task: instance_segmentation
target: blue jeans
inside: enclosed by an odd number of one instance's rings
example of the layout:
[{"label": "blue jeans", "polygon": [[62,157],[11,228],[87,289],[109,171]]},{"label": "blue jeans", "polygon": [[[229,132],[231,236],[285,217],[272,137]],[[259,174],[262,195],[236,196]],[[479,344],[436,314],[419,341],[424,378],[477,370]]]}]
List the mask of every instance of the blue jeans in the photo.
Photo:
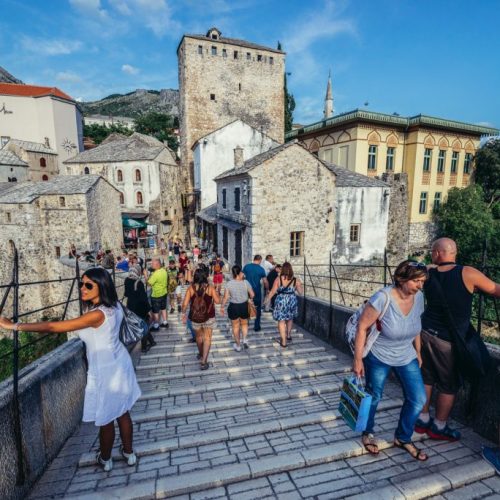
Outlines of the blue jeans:
[{"label": "blue jeans", "polygon": [[414,430],[414,426],[426,401],[426,395],[421,372],[416,358],[407,365],[394,367],[384,363],[377,358],[370,352],[364,359],[366,382],[366,389],[372,396],[372,401],[366,430],[365,432],[372,433],[374,428],[374,420],[377,407],[382,397],[384,386],[389,373],[394,370],[402,386],[404,397],[404,403],[402,407],[398,424],[395,434],[396,439],[404,443],[410,442]]},{"label": "blue jeans", "polygon": [[261,321],[261,314],[262,298],[260,292],[258,295],[256,292],[253,301],[256,308],[256,317],[254,323],[254,329],[260,329],[261,327],[260,323]]},{"label": "blue jeans", "polygon": [[196,335],[195,331],[192,325],[192,321],[188,318],[186,322],[187,329],[191,334],[192,338],[195,339]]}]

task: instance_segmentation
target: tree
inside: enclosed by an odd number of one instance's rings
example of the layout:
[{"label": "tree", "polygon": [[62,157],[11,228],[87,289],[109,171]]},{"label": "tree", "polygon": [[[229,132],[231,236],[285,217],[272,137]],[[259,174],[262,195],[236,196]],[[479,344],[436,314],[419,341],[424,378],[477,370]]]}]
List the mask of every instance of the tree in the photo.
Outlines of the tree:
[{"label": "tree", "polygon": [[125,135],[130,135],[134,132],[120,123],[112,124],[108,126],[95,123],[87,125],[86,123],[84,126],[83,133],[84,137],[92,138],[94,142],[97,145],[107,138],[111,133],[119,133]]},{"label": "tree", "polygon": [[[292,130],[293,120],[293,112],[296,106],[295,100],[293,95],[288,92],[287,83],[287,74],[285,71],[284,80],[284,113],[285,133]],[[277,50],[282,50],[282,45],[278,40]]]},{"label": "tree", "polygon": [[178,142],[177,138],[173,133],[173,128],[175,128],[175,120],[168,114],[156,112],[150,112],[139,117],[134,120],[135,128],[136,132],[137,132],[152,136],[163,142],[166,141],[169,147],[175,152],[178,150]]},{"label": "tree", "polygon": [[490,206],[497,205],[500,200],[500,139],[496,139],[489,141],[478,150],[474,159],[475,166],[474,171],[474,181],[483,188],[486,203]]},{"label": "tree", "polygon": [[434,220],[437,225],[438,236],[446,236],[456,241],[459,251],[460,262],[480,267],[482,259],[483,245],[485,241],[492,242],[499,240],[498,221],[494,220],[492,210],[484,203],[484,192],[480,185],[472,185],[462,189],[454,188],[449,191],[447,201],[434,214]]}]

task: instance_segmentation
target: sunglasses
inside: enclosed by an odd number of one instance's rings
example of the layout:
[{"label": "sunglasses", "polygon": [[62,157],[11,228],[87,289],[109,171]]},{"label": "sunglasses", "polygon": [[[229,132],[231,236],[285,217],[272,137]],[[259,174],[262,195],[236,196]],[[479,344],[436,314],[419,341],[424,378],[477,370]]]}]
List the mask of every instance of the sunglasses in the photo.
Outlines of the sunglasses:
[{"label": "sunglasses", "polygon": [[85,287],[88,290],[92,290],[94,288],[94,284],[93,283],[80,281],[79,284],[79,288]]},{"label": "sunglasses", "polygon": [[426,264],[424,263],[412,261],[408,263],[408,266],[412,267],[421,268],[427,268]]}]

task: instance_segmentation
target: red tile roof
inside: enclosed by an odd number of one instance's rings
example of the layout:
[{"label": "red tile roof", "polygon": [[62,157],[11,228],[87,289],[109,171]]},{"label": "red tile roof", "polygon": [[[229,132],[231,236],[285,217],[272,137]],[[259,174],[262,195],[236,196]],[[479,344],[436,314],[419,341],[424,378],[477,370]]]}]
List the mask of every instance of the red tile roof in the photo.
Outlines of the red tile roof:
[{"label": "red tile roof", "polygon": [[50,87],[30,85],[6,83],[0,83],[0,95],[10,95],[32,97],[38,97],[50,95],[73,101],[73,98],[56,87]]}]

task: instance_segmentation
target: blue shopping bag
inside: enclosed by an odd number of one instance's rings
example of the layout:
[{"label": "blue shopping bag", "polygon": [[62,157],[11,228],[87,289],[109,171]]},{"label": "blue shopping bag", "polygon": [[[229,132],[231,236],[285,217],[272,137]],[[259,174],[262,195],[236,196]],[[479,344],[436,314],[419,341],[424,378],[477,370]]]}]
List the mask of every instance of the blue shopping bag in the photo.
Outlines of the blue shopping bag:
[{"label": "blue shopping bag", "polygon": [[360,432],[365,431],[367,424],[372,398],[366,391],[360,379],[358,379],[354,376],[345,378],[342,386],[338,410],[347,424],[353,431]]}]

